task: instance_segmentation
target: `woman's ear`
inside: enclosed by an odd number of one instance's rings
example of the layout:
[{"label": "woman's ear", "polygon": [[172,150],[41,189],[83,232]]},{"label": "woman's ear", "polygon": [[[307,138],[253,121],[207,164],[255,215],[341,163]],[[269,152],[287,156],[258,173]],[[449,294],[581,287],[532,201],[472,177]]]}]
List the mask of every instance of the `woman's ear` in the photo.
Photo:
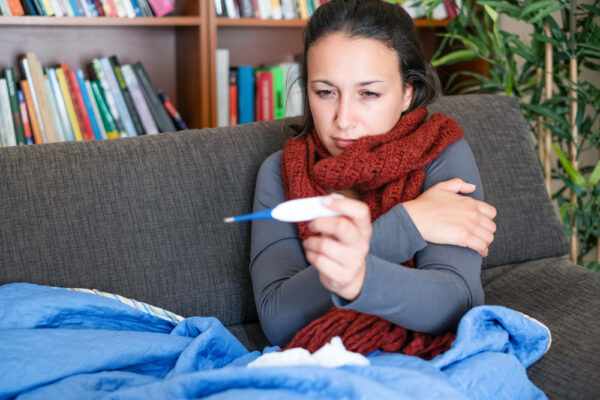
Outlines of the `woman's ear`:
[{"label": "woman's ear", "polygon": [[401,111],[404,112],[409,109],[412,103],[413,93],[413,86],[409,83],[405,83],[403,91],[404,91],[402,100],[402,104]]}]

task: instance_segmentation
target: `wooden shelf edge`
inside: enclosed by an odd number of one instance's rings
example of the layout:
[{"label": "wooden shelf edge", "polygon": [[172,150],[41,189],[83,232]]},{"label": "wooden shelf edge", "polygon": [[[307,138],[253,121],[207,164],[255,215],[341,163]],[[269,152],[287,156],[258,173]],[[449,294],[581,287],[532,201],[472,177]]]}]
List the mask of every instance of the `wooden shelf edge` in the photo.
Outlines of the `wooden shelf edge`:
[{"label": "wooden shelf edge", "polygon": [[[253,18],[245,18],[233,19],[225,17],[218,17],[216,19],[218,27],[269,27],[294,28],[305,27],[307,20],[298,19],[286,20],[285,19],[277,20],[270,19],[266,20],[255,17]],[[425,18],[421,18],[413,20],[417,28],[444,27],[450,23],[451,19],[435,20],[429,20]]]},{"label": "wooden shelf edge", "polygon": [[197,16],[183,16],[163,17],[159,18],[153,17],[124,18],[104,17],[57,17],[35,16],[20,16],[14,17],[4,16],[0,16],[0,26],[16,25],[31,26],[129,26],[201,26],[201,17]]},{"label": "wooden shelf edge", "polygon": [[217,26],[234,26],[245,27],[270,27],[293,28],[298,28],[306,26],[306,20],[298,19],[294,19],[288,20],[284,19],[278,20],[271,19],[249,18],[245,18],[233,19],[225,17],[219,17],[215,20],[217,21]]}]

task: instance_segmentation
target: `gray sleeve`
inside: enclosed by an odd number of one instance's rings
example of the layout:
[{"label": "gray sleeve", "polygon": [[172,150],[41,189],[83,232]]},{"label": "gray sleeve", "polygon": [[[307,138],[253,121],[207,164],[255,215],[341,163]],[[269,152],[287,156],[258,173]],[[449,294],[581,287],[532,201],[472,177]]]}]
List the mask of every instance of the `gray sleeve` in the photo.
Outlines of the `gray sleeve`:
[{"label": "gray sleeve", "polygon": [[[352,302],[347,302],[332,293],[332,300],[336,306],[378,315],[401,326],[418,331],[433,333],[439,332],[455,325],[463,314],[474,306],[483,304],[484,296],[480,278],[482,260],[478,253],[467,248],[429,243],[415,254],[416,269],[407,268],[372,254],[367,257],[367,268],[364,285],[359,297]],[[426,175],[423,191],[437,183],[457,177],[476,185],[477,189],[470,196],[479,200],[483,199],[482,185],[472,152],[466,141],[461,139],[450,146],[426,167]],[[394,246],[395,238],[390,235],[384,236],[382,246]]]}]

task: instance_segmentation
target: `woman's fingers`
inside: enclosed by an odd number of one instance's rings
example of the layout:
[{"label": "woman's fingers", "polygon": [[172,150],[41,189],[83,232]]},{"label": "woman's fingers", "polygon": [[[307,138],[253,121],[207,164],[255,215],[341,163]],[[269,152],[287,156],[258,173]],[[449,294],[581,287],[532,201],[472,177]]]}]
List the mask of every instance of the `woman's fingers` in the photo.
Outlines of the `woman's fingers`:
[{"label": "woman's fingers", "polygon": [[326,207],[339,213],[350,220],[361,230],[370,231],[371,227],[371,221],[369,208],[365,203],[354,199],[342,197],[327,196],[323,199],[323,203]]}]

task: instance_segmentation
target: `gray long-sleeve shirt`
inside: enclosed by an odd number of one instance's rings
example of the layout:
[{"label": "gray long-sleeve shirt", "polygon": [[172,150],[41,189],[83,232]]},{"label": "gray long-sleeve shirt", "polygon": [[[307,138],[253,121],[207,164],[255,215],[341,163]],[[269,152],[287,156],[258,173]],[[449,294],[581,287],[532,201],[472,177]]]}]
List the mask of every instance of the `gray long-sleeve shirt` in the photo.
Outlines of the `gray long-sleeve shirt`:
[{"label": "gray long-sleeve shirt", "polygon": [[[422,332],[436,333],[452,327],[472,307],[483,304],[484,296],[480,280],[481,260],[479,254],[467,248],[425,242],[402,204],[398,204],[374,222],[362,292],[354,301],[348,302],[325,289],[319,281],[317,269],[306,261],[296,225],[272,220],[256,220],[252,225],[251,258],[250,270],[257,309],[263,330],[272,344],[283,345],[290,341],[296,332],[326,313],[333,305],[379,316],[406,328]],[[437,183],[457,177],[478,187],[471,197],[483,200],[481,180],[470,148],[463,138],[447,148],[425,168],[424,191]],[[254,202],[254,212],[270,208],[286,200],[281,175],[281,150],[265,160],[258,174]],[[416,269],[405,267],[399,264],[409,259],[415,254]]]}]

